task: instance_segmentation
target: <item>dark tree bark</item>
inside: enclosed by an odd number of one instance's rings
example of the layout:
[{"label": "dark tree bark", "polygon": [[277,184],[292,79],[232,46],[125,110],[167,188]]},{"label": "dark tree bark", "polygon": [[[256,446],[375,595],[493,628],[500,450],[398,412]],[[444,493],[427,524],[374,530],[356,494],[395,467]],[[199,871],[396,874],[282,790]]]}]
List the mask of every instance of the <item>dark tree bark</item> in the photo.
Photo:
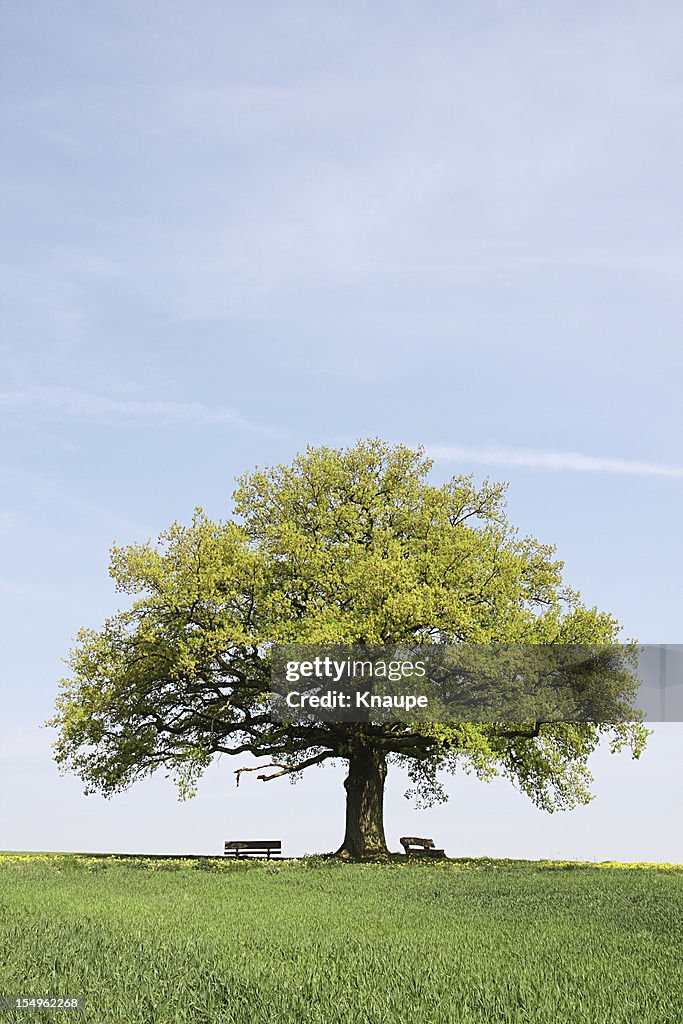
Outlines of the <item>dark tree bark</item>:
[{"label": "dark tree bark", "polygon": [[354,859],[387,855],[383,816],[384,787],[387,771],[386,754],[368,746],[362,746],[355,749],[349,757],[349,772],[344,784],[347,792],[346,807],[346,827],[344,841],[336,854]]}]

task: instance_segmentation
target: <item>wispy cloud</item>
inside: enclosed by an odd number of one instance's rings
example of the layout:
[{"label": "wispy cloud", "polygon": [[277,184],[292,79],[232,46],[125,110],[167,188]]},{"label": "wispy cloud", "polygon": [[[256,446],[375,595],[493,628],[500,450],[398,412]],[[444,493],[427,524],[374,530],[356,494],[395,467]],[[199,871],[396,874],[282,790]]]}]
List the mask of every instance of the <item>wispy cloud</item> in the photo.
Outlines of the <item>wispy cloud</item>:
[{"label": "wispy cloud", "polygon": [[437,462],[465,461],[486,465],[526,468],[553,471],[567,471],[683,478],[683,466],[656,462],[606,457],[580,453],[497,445],[473,446],[449,445],[435,445],[427,447],[428,453]]},{"label": "wispy cloud", "polygon": [[136,400],[115,398],[67,388],[55,387],[34,387],[26,389],[0,393],[0,408],[10,410],[30,410],[61,415],[69,418],[95,420],[124,419],[132,422],[153,424],[179,422],[198,425],[211,424],[231,424],[246,430],[280,438],[283,432],[275,428],[246,418],[228,407],[212,407],[196,402],[179,402],[160,400]]}]

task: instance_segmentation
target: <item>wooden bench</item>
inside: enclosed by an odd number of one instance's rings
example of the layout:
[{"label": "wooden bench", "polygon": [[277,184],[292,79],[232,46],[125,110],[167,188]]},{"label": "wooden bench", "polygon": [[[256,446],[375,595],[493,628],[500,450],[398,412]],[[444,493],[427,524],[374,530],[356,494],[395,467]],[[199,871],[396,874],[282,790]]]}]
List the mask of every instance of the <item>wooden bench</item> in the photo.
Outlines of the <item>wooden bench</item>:
[{"label": "wooden bench", "polygon": [[224,856],[239,859],[252,857],[269,859],[281,856],[281,841],[269,840],[261,840],[257,841],[225,841],[224,848]]},{"label": "wooden bench", "polygon": [[428,838],[412,837],[401,837],[400,842],[404,849],[406,856],[412,853],[418,853],[423,856],[440,858],[445,856],[445,851],[442,849],[435,849],[434,841]]}]

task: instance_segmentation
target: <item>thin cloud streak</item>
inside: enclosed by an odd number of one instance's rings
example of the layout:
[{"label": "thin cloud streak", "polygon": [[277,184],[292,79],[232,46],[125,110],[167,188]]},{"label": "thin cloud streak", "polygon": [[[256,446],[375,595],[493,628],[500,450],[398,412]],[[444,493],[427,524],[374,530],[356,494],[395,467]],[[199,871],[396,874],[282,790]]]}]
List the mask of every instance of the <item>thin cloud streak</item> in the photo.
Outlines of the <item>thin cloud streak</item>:
[{"label": "thin cloud streak", "polygon": [[683,478],[683,466],[660,463],[590,455],[574,452],[566,452],[529,448],[520,448],[496,445],[478,446],[434,445],[427,448],[427,452],[437,462],[467,461],[487,465],[526,468],[554,471],[587,472],[675,478]]},{"label": "thin cloud streak", "polygon": [[121,418],[136,422],[184,422],[197,425],[214,424],[231,424],[250,431],[278,438],[283,435],[275,428],[249,420],[228,407],[211,408],[196,402],[178,402],[158,400],[139,400],[117,399],[66,388],[50,387],[37,387],[24,390],[0,393],[0,408],[17,410],[26,409],[57,413],[76,419],[105,420],[110,417]]}]

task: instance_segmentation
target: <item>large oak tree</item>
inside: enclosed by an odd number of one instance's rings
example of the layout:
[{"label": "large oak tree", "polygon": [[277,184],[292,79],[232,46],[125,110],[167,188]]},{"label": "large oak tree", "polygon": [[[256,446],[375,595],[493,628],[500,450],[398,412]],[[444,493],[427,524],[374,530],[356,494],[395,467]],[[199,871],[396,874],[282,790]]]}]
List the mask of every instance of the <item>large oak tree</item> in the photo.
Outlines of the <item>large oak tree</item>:
[{"label": "large oak tree", "polygon": [[176,777],[183,793],[190,792],[214,755],[224,753],[265,758],[257,777],[267,781],[334,759],[346,760],[346,829],[339,853],[356,858],[386,853],[382,796],[389,762],[407,766],[418,802],[444,798],[438,774],[461,766],[483,778],[504,773],[538,805],[551,811],[589,800],[588,757],[606,731],[615,750],[627,744],[638,757],[646,737],[642,726],[624,721],[611,726],[584,722],[461,723],[404,727],[373,723],[282,723],[269,711],[270,650],[273,643],[338,644],[557,644],[614,643],[619,627],[611,614],[586,607],[562,579],[562,565],[551,546],[518,534],[505,517],[504,486],[460,476],[439,487],[427,482],[431,464],[425,453],[371,439],[344,450],[311,447],[291,464],[245,475],[237,483],[232,517],[213,523],[198,509],[190,526],[173,524],[157,542],[113,548],[110,571],[118,590],[133,597],[126,609],[107,620],[99,631],[82,630],[70,658],[71,677],[63,680],[53,724],[57,727],[56,760],[85,779],[87,790],[111,794],[162,767]]}]

